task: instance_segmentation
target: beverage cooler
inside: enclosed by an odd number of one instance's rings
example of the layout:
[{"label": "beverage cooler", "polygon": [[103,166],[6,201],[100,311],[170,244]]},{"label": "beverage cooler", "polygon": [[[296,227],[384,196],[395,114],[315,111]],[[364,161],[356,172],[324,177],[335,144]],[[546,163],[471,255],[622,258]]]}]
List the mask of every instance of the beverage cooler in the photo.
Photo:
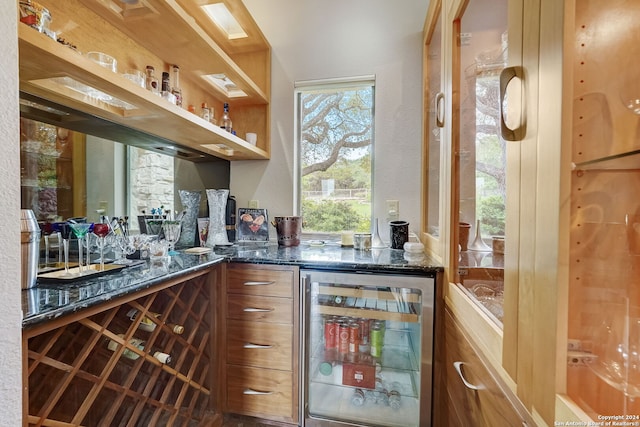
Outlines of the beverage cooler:
[{"label": "beverage cooler", "polygon": [[301,351],[302,357],[301,418],[303,426],[326,426],[341,423],[349,425],[384,426],[429,426],[431,422],[433,335],[435,276],[417,276],[392,274],[344,273],[305,270],[301,272],[303,302]]}]

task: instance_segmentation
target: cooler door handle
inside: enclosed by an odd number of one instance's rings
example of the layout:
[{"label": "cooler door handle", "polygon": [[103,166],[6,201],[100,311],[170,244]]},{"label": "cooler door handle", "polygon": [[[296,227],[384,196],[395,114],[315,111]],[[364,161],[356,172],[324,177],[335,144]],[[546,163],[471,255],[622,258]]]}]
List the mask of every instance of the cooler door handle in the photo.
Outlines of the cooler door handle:
[{"label": "cooler door handle", "polygon": [[271,345],[265,345],[250,343],[245,343],[243,347],[246,349],[270,349],[274,347]]},{"label": "cooler door handle", "polygon": [[480,385],[479,386],[471,384],[472,383],[468,382],[464,376],[463,372],[462,367],[465,363],[463,362],[457,361],[459,362],[454,362],[453,365],[465,386],[470,389],[473,390],[480,390],[484,389],[484,386]]},{"label": "cooler door handle", "polygon": [[275,281],[248,281],[243,283],[246,286],[260,286],[271,285],[275,283]]},{"label": "cooler door handle", "polygon": [[271,391],[259,391],[251,389],[245,389],[243,392],[244,395],[271,395],[275,392]]},{"label": "cooler door handle", "polygon": [[246,307],[242,310],[245,312],[271,312],[275,310],[271,308],[258,308],[250,307]]}]

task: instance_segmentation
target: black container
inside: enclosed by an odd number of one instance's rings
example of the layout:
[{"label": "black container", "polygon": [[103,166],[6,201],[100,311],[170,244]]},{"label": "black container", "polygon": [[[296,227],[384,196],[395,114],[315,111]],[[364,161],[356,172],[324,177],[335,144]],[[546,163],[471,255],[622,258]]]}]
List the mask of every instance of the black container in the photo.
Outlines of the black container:
[{"label": "black container", "polygon": [[229,242],[236,242],[236,201],[234,196],[229,196],[227,200],[226,209],[226,225],[227,235]]}]

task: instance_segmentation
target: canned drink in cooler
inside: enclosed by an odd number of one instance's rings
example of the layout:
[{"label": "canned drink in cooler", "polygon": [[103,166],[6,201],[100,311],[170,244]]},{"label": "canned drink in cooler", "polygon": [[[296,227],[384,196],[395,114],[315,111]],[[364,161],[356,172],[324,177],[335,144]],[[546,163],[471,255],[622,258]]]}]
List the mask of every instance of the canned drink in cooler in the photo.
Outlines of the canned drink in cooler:
[{"label": "canned drink in cooler", "polygon": [[337,328],[338,334],[338,352],[341,354],[345,354],[349,352],[349,323],[339,323]]},{"label": "canned drink in cooler", "polygon": [[338,325],[334,319],[328,316],[325,321],[324,329],[325,349],[334,349],[338,347],[338,330],[337,332]]},{"label": "canned drink in cooler", "polygon": [[381,357],[382,354],[383,340],[382,330],[378,324],[374,323],[371,328],[370,333],[370,352],[371,356],[376,357]]},{"label": "canned drink in cooler", "polygon": [[369,343],[370,321],[369,319],[362,318],[360,319],[359,320],[360,327],[361,343],[363,344],[367,344]]},{"label": "canned drink in cooler", "polygon": [[359,323],[354,322],[349,325],[349,353],[356,353],[359,351],[360,333],[360,327]]}]

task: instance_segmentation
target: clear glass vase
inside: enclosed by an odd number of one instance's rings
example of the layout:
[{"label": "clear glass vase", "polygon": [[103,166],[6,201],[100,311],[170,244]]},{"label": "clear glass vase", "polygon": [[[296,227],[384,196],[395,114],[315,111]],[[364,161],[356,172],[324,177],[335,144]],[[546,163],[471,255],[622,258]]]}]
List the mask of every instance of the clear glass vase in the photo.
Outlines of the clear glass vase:
[{"label": "clear glass vase", "polygon": [[209,209],[209,228],[206,246],[210,247],[219,246],[226,246],[230,245],[227,234],[225,217],[226,213],[226,206],[229,193],[229,189],[207,189],[206,191]]},{"label": "clear glass vase", "polygon": [[183,209],[185,212],[182,218],[182,228],[180,238],[176,245],[177,248],[188,248],[196,246],[197,238],[197,221],[201,199],[201,191],[180,190],[179,194]]}]

